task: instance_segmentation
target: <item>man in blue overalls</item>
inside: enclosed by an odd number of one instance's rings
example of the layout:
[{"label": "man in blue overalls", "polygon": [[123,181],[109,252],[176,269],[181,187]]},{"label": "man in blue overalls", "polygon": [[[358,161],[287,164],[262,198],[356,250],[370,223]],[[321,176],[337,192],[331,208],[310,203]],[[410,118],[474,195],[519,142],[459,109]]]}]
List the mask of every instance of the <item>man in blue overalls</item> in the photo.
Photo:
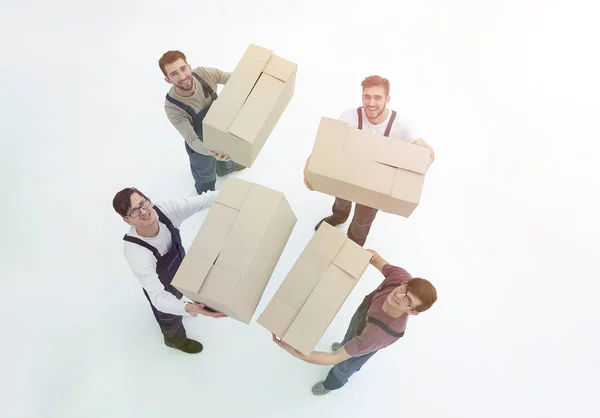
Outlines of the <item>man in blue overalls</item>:
[{"label": "man in blue overalls", "polygon": [[180,235],[179,228],[183,221],[198,211],[211,207],[219,192],[211,191],[193,197],[162,201],[156,205],[140,191],[134,188],[125,188],[117,193],[113,200],[113,208],[131,228],[124,238],[124,250],[125,256],[132,270],[141,283],[145,296],[149,303],[163,335],[165,344],[170,347],[189,353],[200,353],[203,348],[202,344],[187,337],[182,321],[182,316],[195,316],[199,314],[217,318],[227,316],[186,298],[170,284],[180,265],[185,254]]},{"label": "man in blue overalls", "polygon": [[216,175],[223,176],[246,168],[231,161],[227,155],[219,155],[204,148],[202,122],[210,107],[217,98],[216,90],[218,84],[226,84],[231,74],[215,68],[199,67],[192,70],[183,53],[179,51],[168,51],[159,59],[159,66],[165,76],[165,80],[172,86],[166,97],[164,104],[166,115],[185,140],[185,147],[189,157],[191,170],[195,183],[195,187],[198,194],[210,190],[215,190]]}]

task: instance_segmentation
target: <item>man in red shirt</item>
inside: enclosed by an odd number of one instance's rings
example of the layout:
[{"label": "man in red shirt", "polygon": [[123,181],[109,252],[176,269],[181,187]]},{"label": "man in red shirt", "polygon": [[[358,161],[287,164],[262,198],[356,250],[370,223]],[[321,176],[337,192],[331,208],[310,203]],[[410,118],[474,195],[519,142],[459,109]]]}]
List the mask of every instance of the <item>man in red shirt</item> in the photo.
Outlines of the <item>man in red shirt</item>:
[{"label": "man in red shirt", "polygon": [[421,278],[414,278],[404,269],[391,265],[376,252],[372,250],[367,250],[372,253],[371,264],[381,271],[385,278],[375,291],[366,296],[353,316],[343,341],[332,345],[333,353],[314,351],[307,357],[273,335],[273,341],[294,356],[309,363],[324,365],[334,365],[326,379],[315,384],[312,389],[314,395],[324,395],[345,385],[352,374],[358,371],[377,351],[390,345],[403,336],[409,315],[415,315],[430,308],[437,299],[436,288],[428,281]]}]

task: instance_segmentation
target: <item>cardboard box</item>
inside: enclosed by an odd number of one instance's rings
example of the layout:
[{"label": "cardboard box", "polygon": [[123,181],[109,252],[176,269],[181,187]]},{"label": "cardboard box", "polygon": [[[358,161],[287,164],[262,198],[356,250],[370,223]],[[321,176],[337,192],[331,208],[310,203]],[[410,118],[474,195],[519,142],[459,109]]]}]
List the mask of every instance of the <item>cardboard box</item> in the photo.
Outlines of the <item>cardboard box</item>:
[{"label": "cardboard box", "polygon": [[393,214],[409,217],[419,204],[426,173],[429,166],[430,149],[399,140],[352,128],[343,121],[323,117],[320,122],[310,163],[307,168],[307,179],[314,190],[355,202]]},{"label": "cardboard box", "polygon": [[348,238],[344,233],[323,222],[302,253],[264,311],[260,316],[257,322],[297,350],[306,355],[311,353],[369,264],[371,258],[371,254]]},{"label": "cardboard box", "polygon": [[212,104],[203,122],[203,142],[206,149],[217,152],[223,152],[236,162],[250,168],[294,94],[297,65],[274,54],[270,50],[254,45],[250,45],[225,85],[218,99]]},{"label": "cardboard box", "polygon": [[254,313],[275,267],[296,223],[297,219],[283,193],[233,177],[228,177],[218,195],[171,284],[193,301],[202,303],[248,325]]}]

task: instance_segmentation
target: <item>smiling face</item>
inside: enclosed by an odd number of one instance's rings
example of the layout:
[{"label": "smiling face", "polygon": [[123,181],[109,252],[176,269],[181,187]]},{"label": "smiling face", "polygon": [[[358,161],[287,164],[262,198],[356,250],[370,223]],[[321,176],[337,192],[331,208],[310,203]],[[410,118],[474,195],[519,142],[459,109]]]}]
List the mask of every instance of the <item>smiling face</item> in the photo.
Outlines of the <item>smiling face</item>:
[{"label": "smiling face", "polygon": [[373,120],[377,119],[385,112],[387,104],[389,103],[389,96],[386,96],[384,86],[380,84],[379,86],[365,87],[363,89],[362,101],[364,109],[368,119]]},{"label": "smiling face", "polygon": [[406,283],[404,283],[391,291],[384,301],[384,304],[387,305],[388,310],[401,315],[407,313],[413,315],[418,313],[414,310],[421,305],[421,301],[411,292],[408,289]]},{"label": "smiling face", "polygon": [[157,222],[156,214],[153,208],[153,203],[149,200],[137,193],[133,193],[130,198],[131,205],[127,212],[127,214],[123,219],[129,224],[137,228],[146,228],[151,226]]},{"label": "smiling face", "polygon": [[180,58],[175,61],[164,66],[164,70],[166,75],[165,80],[170,84],[172,84],[183,91],[189,91],[193,89],[194,85],[191,68],[184,59]]}]

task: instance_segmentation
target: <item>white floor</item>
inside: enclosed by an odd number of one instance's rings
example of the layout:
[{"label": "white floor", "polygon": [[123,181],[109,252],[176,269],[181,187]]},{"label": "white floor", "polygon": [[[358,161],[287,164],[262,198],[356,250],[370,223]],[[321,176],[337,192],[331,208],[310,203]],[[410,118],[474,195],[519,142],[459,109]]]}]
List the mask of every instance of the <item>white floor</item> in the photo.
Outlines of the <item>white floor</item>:
[{"label": "white floor", "polygon": [[[4,0],[0,12],[0,48],[2,227],[0,311],[4,320],[0,353],[0,410],[2,417],[164,417],[187,416],[236,417],[453,417],[459,418],[593,416],[599,363],[598,196],[598,66],[593,39],[600,35],[590,2],[542,1],[341,1],[97,2]],[[379,213],[367,243],[391,261],[435,283],[440,299],[431,310],[411,320],[401,342],[378,353],[344,389],[317,399],[309,390],[329,369],[297,361],[270,341],[270,333],[254,322],[249,327],[232,320],[187,319],[188,334],[204,342],[205,352],[193,357],[166,348],[139,286],[123,257],[121,239],[127,228],[110,206],[115,192],[126,186],[136,186],[156,200],[194,194],[183,142],[164,115],[163,100],[167,88],[156,61],[168,49],[183,49],[191,64],[232,70],[250,42],[262,45],[299,64],[296,93],[254,166],[238,176],[285,192],[299,220],[257,310],[256,319],[312,235],[314,224],[329,211],[332,198],[304,188],[301,174],[321,116],[337,117],[343,110],[360,105],[360,81],[367,75],[380,74],[391,79],[391,106],[435,149],[437,158],[427,177],[421,205],[409,219]],[[321,351],[343,336],[348,320],[361,298],[378,284],[382,277],[370,267],[318,345]],[[183,223],[183,241],[188,247],[206,213]]]}]

